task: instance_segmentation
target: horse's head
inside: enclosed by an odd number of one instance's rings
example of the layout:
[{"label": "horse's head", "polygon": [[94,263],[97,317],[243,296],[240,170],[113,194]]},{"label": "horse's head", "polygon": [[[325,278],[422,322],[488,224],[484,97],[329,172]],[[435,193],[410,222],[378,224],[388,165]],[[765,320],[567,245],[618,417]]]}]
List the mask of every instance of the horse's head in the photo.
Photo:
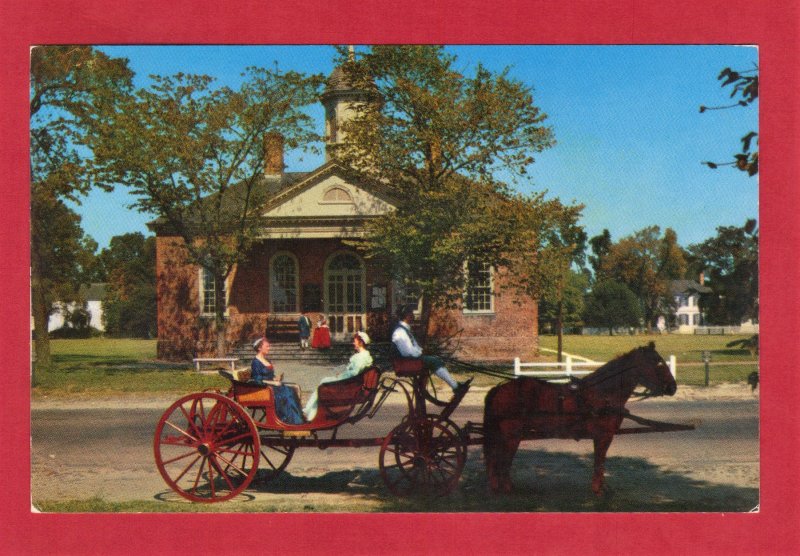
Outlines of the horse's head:
[{"label": "horse's head", "polygon": [[655,349],[655,343],[651,342],[646,346],[637,349],[642,363],[639,367],[639,374],[638,381],[653,395],[674,395],[677,389],[677,384],[666,362]]}]

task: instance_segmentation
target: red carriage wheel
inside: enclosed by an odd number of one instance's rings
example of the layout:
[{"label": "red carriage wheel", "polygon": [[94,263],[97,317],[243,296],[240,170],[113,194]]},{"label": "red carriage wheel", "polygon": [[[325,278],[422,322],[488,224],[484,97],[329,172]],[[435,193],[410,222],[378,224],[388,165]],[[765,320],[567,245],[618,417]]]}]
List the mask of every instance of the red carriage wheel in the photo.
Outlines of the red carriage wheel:
[{"label": "red carriage wheel", "polygon": [[466,450],[458,427],[449,421],[430,416],[422,419],[413,419],[405,420],[388,434],[381,446],[379,464],[382,477],[388,489],[393,493],[401,496],[414,493],[443,495],[449,493],[456,487],[465,463]]},{"label": "red carriage wheel", "polygon": [[174,402],[162,415],[155,432],[154,449],[156,464],[166,483],[176,492],[189,500],[201,502],[217,502],[230,499],[241,493],[250,483],[256,475],[261,447],[258,431],[250,415],[234,401],[220,394],[207,392],[187,395]]}]

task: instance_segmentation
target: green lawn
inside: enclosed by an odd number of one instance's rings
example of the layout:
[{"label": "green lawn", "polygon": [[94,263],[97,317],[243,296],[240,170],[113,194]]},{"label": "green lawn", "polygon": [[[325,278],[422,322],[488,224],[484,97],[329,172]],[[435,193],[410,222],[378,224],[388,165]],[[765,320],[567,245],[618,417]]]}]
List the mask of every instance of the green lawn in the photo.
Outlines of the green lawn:
[{"label": "green lawn", "polygon": [[[710,379],[711,383],[730,382],[746,382],[748,375],[758,367],[751,362],[759,358],[745,349],[728,348],[727,344],[738,339],[748,338],[752,335],[690,335],[670,334],[668,335],[597,336],[589,335],[566,335],[563,339],[563,348],[564,352],[589,358],[598,361],[607,361],[636,347],[644,345],[651,341],[655,342],[657,351],[666,359],[675,354],[678,369],[677,374],[679,384],[704,384],[704,369],[702,351],[711,351]],[[540,336],[540,347],[552,349],[557,348],[557,337],[549,336]]]},{"label": "green lawn", "polygon": [[[37,386],[33,389],[34,395],[63,396],[87,395],[94,396],[133,393],[185,393],[213,387],[226,388],[228,382],[216,375],[202,375],[194,372],[189,364],[171,364],[156,361],[156,340],[91,338],[84,340],[52,340],[53,369],[39,374]],[[676,335],[594,336],[569,335],[564,337],[564,351],[599,361],[606,361],[635,347],[655,340],[657,350],[666,358],[674,354],[677,359],[679,384],[704,384],[704,367],[702,363],[702,351],[710,350],[712,359],[711,382],[745,382],[748,375],[757,368],[751,361],[757,359],[746,350],[726,348],[727,343],[746,336],[696,336]],[[475,386],[492,386],[500,379],[454,369],[458,381],[473,375]],[[555,336],[540,336],[541,348],[555,349],[557,341]],[[554,359],[554,354],[544,351],[543,359]],[[510,364],[499,369],[507,372],[511,370]]]},{"label": "green lawn", "polygon": [[226,387],[228,382],[216,375],[202,375],[193,371],[190,364],[167,364],[155,361],[156,353],[156,340],[92,338],[91,339],[51,340],[53,367],[49,370],[38,374],[38,382],[33,391],[34,395],[47,395],[51,396],[84,394],[93,395],[145,392],[183,393],[211,387]]}]

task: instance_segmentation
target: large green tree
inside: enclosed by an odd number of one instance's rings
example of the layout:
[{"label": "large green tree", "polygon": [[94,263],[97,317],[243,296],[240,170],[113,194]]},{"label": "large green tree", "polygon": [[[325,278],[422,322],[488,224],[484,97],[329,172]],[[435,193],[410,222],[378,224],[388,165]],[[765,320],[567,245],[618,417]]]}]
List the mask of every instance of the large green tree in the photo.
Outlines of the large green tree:
[{"label": "large green tree", "polygon": [[[216,292],[225,292],[225,283],[232,269],[245,258],[260,226],[257,212],[266,197],[264,170],[266,144],[279,135],[287,149],[305,146],[315,139],[312,120],[303,108],[317,99],[321,77],[249,67],[239,88],[217,87],[210,76],[180,74],[170,77],[152,76],[152,85],[136,91],[114,122],[114,142],[101,152],[107,170],[115,172],[119,181],[129,186],[137,199],[135,206],[142,211],[158,215],[161,226],[184,241],[186,262],[201,266],[212,276]],[[226,300],[224,295],[216,295],[214,325],[219,356],[226,353]]]},{"label": "large green tree", "polygon": [[635,293],[622,283],[611,280],[607,280],[596,283],[587,297],[584,312],[585,325],[609,329],[609,335],[613,335],[613,329],[620,327],[639,327],[642,316],[641,305]]},{"label": "large green tree", "polygon": [[626,285],[637,297],[641,303],[646,327],[650,330],[659,316],[667,316],[671,314],[672,300],[669,293],[669,285],[671,280],[683,278],[686,272],[686,262],[683,251],[677,242],[677,234],[668,227],[662,236],[659,226],[650,226],[636,232],[612,244],[601,265],[601,276],[611,279]]},{"label": "large green tree", "polygon": [[[31,222],[31,289],[36,361],[36,370],[48,369],[51,361],[47,328],[52,300],[78,290],[78,273],[70,264],[68,270],[60,263],[49,269],[50,261],[74,259],[81,268],[87,244],[79,225],[79,218],[63,204],[64,200],[76,202],[94,186],[109,187],[108,176],[95,170],[94,150],[108,135],[108,124],[120,100],[131,87],[132,72],[128,69],[126,60],[111,58],[90,46],[42,46],[31,49],[31,76],[29,93],[30,123]],[[66,228],[55,227],[54,222],[62,223]],[[61,275],[56,269],[65,270]]]},{"label": "large green tree", "polygon": [[583,322],[583,315],[585,304],[585,299],[590,287],[590,277],[587,271],[570,269],[563,292],[563,296],[560,303],[556,300],[541,299],[539,303],[539,327],[541,331],[557,332],[558,328],[559,314],[563,328],[572,328],[581,326]]},{"label": "large green tree", "polygon": [[542,200],[514,195],[496,177],[501,168],[513,179],[525,175],[534,154],[554,144],[551,130],[543,125],[545,115],[534,105],[532,87],[509,76],[508,70],[495,74],[479,64],[469,76],[458,71],[455,57],[439,46],[374,46],[356,56],[343,52],[342,64],[349,81],[356,88],[369,93],[365,100],[354,105],[354,118],[342,127],[343,140],[333,153],[344,166],[393,189],[402,201],[398,209],[373,223],[369,228],[370,240],[365,245],[368,255],[383,260],[392,276],[422,294],[422,330],[426,333],[432,307],[456,303],[465,283],[465,261],[482,261],[497,268],[508,263],[507,245],[518,235],[530,209]]},{"label": "large green tree", "polygon": [[708,322],[714,324],[738,325],[744,320],[758,317],[758,269],[759,235],[756,219],[749,219],[742,227],[730,226],[718,227],[716,236],[705,241],[688,247],[691,266],[699,272],[704,272],[707,279],[706,285],[712,289],[713,293],[703,297],[704,308]]},{"label": "large green tree", "polygon": [[[552,310],[553,322],[557,337],[557,357],[561,362],[563,343],[563,326],[566,312],[575,310],[574,272],[573,268],[583,268],[585,261],[586,233],[578,223],[583,205],[564,205],[556,199],[537,203],[530,212],[531,218],[523,228],[521,238],[526,233],[531,234],[532,240],[529,246],[515,238],[514,245],[523,248],[514,264],[518,275],[528,293],[538,299],[540,315]],[[573,304],[571,310],[566,306]]]},{"label": "large green tree", "polygon": [[146,238],[143,234],[136,232],[113,237],[108,246],[99,253],[98,259],[107,283],[103,309],[106,334],[113,336],[150,338],[156,335],[156,306],[155,265],[156,259],[155,238],[151,236]]}]

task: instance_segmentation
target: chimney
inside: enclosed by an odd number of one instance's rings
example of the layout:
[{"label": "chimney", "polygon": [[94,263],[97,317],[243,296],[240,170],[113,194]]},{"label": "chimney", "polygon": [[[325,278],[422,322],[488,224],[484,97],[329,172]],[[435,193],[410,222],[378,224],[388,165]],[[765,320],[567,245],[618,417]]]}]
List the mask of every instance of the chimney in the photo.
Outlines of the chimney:
[{"label": "chimney", "polygon": [[282,176],[284,169],[284,140],[281,134],[276,132],[271,132],[266,135],[264,142],[265,150],[264,172],[266,176]]},{"label": "chimney", "polygon": [[705,278],[704,273],[702,270],[699,274],[698,280],[700,285],[703,286],[704,284]]}]

